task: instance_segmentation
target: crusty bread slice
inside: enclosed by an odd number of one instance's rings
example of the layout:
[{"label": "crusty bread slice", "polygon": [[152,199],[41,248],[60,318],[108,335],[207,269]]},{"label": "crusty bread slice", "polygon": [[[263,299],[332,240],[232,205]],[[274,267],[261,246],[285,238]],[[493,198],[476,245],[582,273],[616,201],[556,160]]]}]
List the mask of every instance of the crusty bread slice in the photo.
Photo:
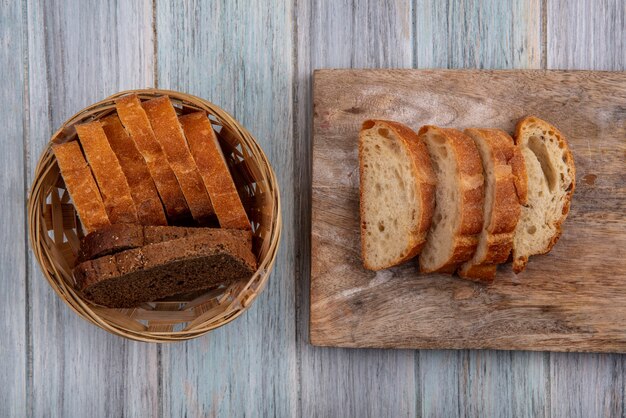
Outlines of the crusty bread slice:
[{"label": "crusty bread slice", "polygon": [[91,171],[83,155],[78,141],[73,141],[61,144],[53,144],[52,149],[54,153],[63,178],[68,191],[73,201],[75,208],[86,231],[90,232],[109,225],[110,223],[103,201]]},{"label": "crusty bread slice", "polygon": [[214,213],[212,204],[195,162],[191,154],[175,110],[170,100],[166,95],[142,102],[142,106],[146,112],[156,138],[164,152],[171,167],[175,174],[193,217],[201,225],[207,225]]},{"label": "crusty bread slice", "polygon": [[76,130],[85,155],[98,185],[107,214],[111,223],[137,223],[138,219],[136,207],[131,196],[129,185],[116,156],[111,148],[101,124],[98,120],[87,123],[76,125]]},{"label": "crusty bread slice", "polygon": [[461,263],[471,258],[478,244],[478,235],[482,229],[483,221],[483,170],[479,153],[472,139],[457,129],[440,128],[435,126],[423,126],[418,134],[427,146],[437,178],[436,203],[433,219],[427,238],[426,244],[420,256],[420,271],[427,273],[432,272],[453,273]]},{"label": "crusty bread slice", "polygon": [[81,239],[78,259],[79,263],[84,261],[151,244],[178,239],[197,234],[209,236],[216,234],[227,234],[240,237],[247,247],[252,251],[252,232],[248,230],[233,230],[199,227],[153,226],[147,226],[127,224],[113,224],[88,234]]},{"label": "crusty bread slice", "polygon": [[179,118],[190,149],[203,181],[208,192],[221,228],[231,228],[249,230],[251,226],[233,180],[230,173],[225,159],[210,121],[204,112],[195,112]]},{"label": "crusty bread slice", "polygon": [[457,272],[461,277],[476,281],[489,282],[495,279],[497,264],[506,262],[511,250],[515,228],[520,214],[520,205],[515,186],[515,181],[510,163],[515,153],[515,147],[512,138],[504,131],[497,129],[467,129],[463,132],[473,140],[479,152],[483,166],[484,188],[483,226],[476,251],[471,259],[461,265]]},{"label": "crusty bread slice", "polygon": [[425,146],[411,129],[399,123],[381,120],[368,120],[363,123],[359,138],[360,184],[360,203],[362,258],[365,268],[372,270],[378,270],[393,266],[410,259],[419,253],[424,244],[434,208],[434,198],[435,178],[428,152]]},{"label": "crusty bread slice", "polygon": [[122,125],[117,115],[113,114],[101,120],[102,126],[110,145],[118,160],[130,188],[130,192],[136,208],[139,223],[143,225],[167,225],[167,220],[156,187],[143,157]]},{"label": "crusty bread slice", "polygon": [[145,160],[169,219],[175,222],[184,222],[191,219],[191,214],[183,193],[176,177],[161,147],[156,139],[148,118],[136,93],[122,97],[115,100],[118,116]]},{"label": "crusty bread slice", "polygon": [[568,214],[572,197],[575,187],[575,167],[573,158],[564,135],[556,127],[534,116],[527,116],[516,125],[515,142],[521,152],[526,168],[517,173],[523,178],[519,181],[527,186],[527,201],[521,210],[520,220],[516,228],[513,246],[513,270],[518,273],[525,269],[529,256],[546,253],[550,251],[561,235],[563,222]]},{"label": "crusty bread slice", "polygon": [[97,304],[112,307],[134,307],[143,302],[148,302],[183,292],[190,292],[220,284],[228,285],[238,280],[248,280],[256,270],[256,258],[248,246],[248,241],[240,236],[243,231],[212,229],[210,233],[189,235],[183,238],[152,244],[87,261],[77,265],[73,272],[78,287],[84,294],[86,298]]}]

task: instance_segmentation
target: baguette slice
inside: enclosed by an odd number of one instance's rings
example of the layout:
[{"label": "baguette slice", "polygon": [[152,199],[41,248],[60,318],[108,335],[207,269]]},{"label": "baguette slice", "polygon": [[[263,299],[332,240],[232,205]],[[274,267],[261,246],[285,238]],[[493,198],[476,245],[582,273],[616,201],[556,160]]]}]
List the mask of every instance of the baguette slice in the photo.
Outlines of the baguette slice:
[{"label": "baguette slice", "polygon": [[169,241],[193,235],[201,235],[210,236],[216,234],[226,234],[241,238],[248,248],[252,251],[252,231],[228,230],[209,228],[166,226],[147,226],[124,224],[114,224],[88,234],[81,239],[78,263],[127,250],[161,242]]},{"label": "baguette slice", "polygon": [[86,231],[90,232],[109,225],[110,223],[103,201],[91,171],[84,157],[77,141],[72,141],[61,144],[53,144],[52,149],[54,153],[67,189],[72,199],[77,212]]},{"label": "baguette slice", "polygon": [[225,159],[210,121],[205,113],[197,112],[180,117],[180,121],[190,149],[205,186],[208,192],[221,227],[249,230],[251,226],[248,218],[230,173]]},{"label": "baguette slice", "polygon": [[142,102],[142,106],[146,112],[156,138],[164,152],[171,167],[175,174],[192,215],[199,225],[207,225],[214,213],[212,204],[195,162],[191,154],[175,110],[170,100],[166,95],[157,98]]},{"label": "baguette slice", "polygon": [[365,268],[372,270],[379,270],[393,266],[415,257],[421,250],[424,244],[434,208],[435,178],[428,152],[425,146],[411,129],[399,123],[381,120],[366,120],[361,129],[359,139],[360,183],[360,206],[362,257]]},{"label": "baguette slice", "polygon": [[116,156],[110,146],[105,133],[99,120],[83,124],[76,125],[76,130],[85,155],[98,185],[107,214],[111,223],[138,223],[137,211],[130,193],[129,185]]},{"label": "baguette slice", "polygon": [[148,118],[137,95],[131,94],[120,98],[115,101],[118,115],[122,123],[130,135],[137,148],[143,156],[158,191],[169,220],[185,222],[191,218],[190,211],[178,181],[161,147],[156,139]]},{"label": "baguette slice", "polygon": [[122,125],[117,115],[113,114],[101,120],[102,126],[112,149],[116,156],[130,188],[130,192],[136,208],[139,223],[145,225],[167,225],[167,220],[156,187],[143,157]]},{"label": "baguette slice", "polygon": [[463,278],[477,281],[490,282],[495,278],[497,265],[506,262],[510,254],[515,230],[520,214],[520,203],[516,192],[515,181],[510,162],[514,157],[515,151],[513,140],[506,132],[498,129],[467,129],[463,132],[473,140],[479,152],[483,167],[483,174],[485,178],[484,193],[483,227],[479,237],[479,243],[473,257],[462,265],[457,272]]},{"label": "baguette slice", "polygon": [[426,143],[437,178],[436,203],[432,224],[428,233],[426,244],[420,256],[420,270],[425,273],[434,272],[453,273],[461,263],[470,259],[475,252],[478,242],[478,235],[482,229],[483,221],[483,171],[480,156],[473,140],[459,130],[425,126],[419,130],[419,137]]},{"label": "baguette slice", "polygon": [[525,169],[518,170],[519,182],[526,185],[527,201],[521,210],[520,220],[515,231],[513,246],[513,270],[518,273],[524,270],[530,256],[548,253],[558,240],[562,232],[562,225],[568,214],[572,197],[575,187],[575,166],[573,158],[564,135],[554,126],[534,116],[530,116],[521,120],[517,125],[515,135],[515,142],[519,149],[524,161]]},{"label": "baguette slice", "polygon": [[148,302],[172,295],[208,288],[214,285],[228,285],[236,281],[250,279],[256,268],[256,260],[254,254],[248,249],[246,241],[228,231],[219,229],[208,235],[200,234],[132,249],[81,263],[73,270],[78,288],[82,291],[86,298],[99,305],[118,308],[136,307],[143,302]]}]

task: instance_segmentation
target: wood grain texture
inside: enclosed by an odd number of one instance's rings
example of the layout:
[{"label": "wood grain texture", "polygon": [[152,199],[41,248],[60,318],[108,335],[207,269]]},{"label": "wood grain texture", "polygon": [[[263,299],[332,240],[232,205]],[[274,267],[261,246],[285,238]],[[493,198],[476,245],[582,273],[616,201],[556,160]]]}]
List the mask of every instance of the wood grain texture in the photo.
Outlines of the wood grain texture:
[{"label": "wood grain texture", "polygon": [[[547,68],[575,69],[626,70],[626,3],[619,0],[592,2],[581,0],[568,1],[558,0],[549,0],[547,4]],[[626,355],[611,354],[549,353],[551,406],[550,410],[552,417],[591,417],[624,416],[624,402],[626,398],[626,383],[623,378],[626,373]],[[582,177],[590,182],[594,182],[594,176]]]},{"label": "wood grain texture", "polygon": [[23,89],[25,74],[23,70],[23,59],[27,47],[22,9],[19,2],[4,2],[0,8],[0,65],[3,75],[0,81],[0,99],[4,108],[0,115],[0,123],[4,133],[0,142],[3,150],[0,165],[0,189],[3,193],[3,197],[0,201],[0,235],[3,239],[0,243],[0,328],[3,332],[0,342],[0,365],[5,381],[4,387],[0,392],[0,416],[25,416],[28,410],[27,383],[27,354],[26,281],[26,245],[24,229],[25,223],[24,160]]},{"label": "wood grain texture", "polygon": [[299,309],[297,349],[300,357],[300,404],[299,416],[332,417],[339,415],[347,417],[412,416],[418,413],[415,371],[415,353],[411,351],[347,350],[328,349],[311,346],[308,339],[310,255],[311,175],[310,171],[312,114],[311,77],[313,69],[327,67],[410,67],[413,61],[411,7],[410,2],[370,1],[357,2],[296,1],[296,72],[294,109],[296,120],[294,135],[297,178],[295,197],[297,212],[295,228],[298,233],[297,268]]},{"label": "wood grain texture", "polygon": [[[115,3],[91,1],[70,1],[59,3],[28,1],[28,97],[28,185],[41,151],[52,133],[66,119],[84,107],[118,91],[152,85],[152,11],[150,2]],[[155,416],[158,411],[157,346],[128,341],[112,335],[82,320],[61,302],[45,280],[35,260],[31,255],[29,265],[29,319],[32,342],[32,384],[31,415],[36,416]]]},{"label": "wood grain texture", "polygon": [[541,61],[541,0],[463,0],[459,1],[415,0],[415,25],[416,67],[421,68],[483,68],[496,69],[519,68],[539,68]]},{"label": "wood grain texture", "polygon": [[[626,117],[621,108],[626,96],[626,73],[518,71],[325,71],[317,71],[314,86],[313,219],[311,306],[311,340],[313,344],[352,347],[441,348],[483,348],[570,351],[626,352],[626,293],[624,289],[626,264],[621,251],[626,243],[626,175],[622,171]],[[376,273],[365,271],[360,262],[358,216],[358,182],[356,140],[360,123],[365,118],[393,119],[415,128],[426,122],[443,126],[490,126],[512,131],[514,122],[530,112],[552,122],[564,131],[576,160],[579,186],[561,240],[548,256],[532,259],[526,273],[516,276],[507,268],[502,269],[493,285],[485,287],[450,277],[433,275],[418,276],[415,262]]]},{"label": "wood grain texture", "polygon": [[295,349],[294,250],[295,246],[293,200],[294,182],[292,128],[292,84],[293,76],[291,24],[291,1],[276,1],[270,6],[261,2],[223,0],[214,3],[157,1],[158,86],[196,95],[215,103],[230,113],[254,135],[270,160],[280,186],[284,228],[278,257],[266,288],[250,309],[235,321],[205,337],[192,341],[163,347],[163,416],[295,416],[297,406],[297,374]]},{"label": "wood grain texture", "polygon": [[626,69],[626,3],[622,0],[605,0],[599,1],[577,0],[548,0],[547,5],[547,60],[548,68],[561,69],[588,69],[617,71]]}]

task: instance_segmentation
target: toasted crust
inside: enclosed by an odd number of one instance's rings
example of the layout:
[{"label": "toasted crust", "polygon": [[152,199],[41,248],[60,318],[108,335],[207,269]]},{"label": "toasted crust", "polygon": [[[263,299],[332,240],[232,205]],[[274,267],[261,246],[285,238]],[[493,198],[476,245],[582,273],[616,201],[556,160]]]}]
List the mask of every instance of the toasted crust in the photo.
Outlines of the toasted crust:
[{"label": "toasted crust", "polygon": [[143,157],[122,125],[117,115],[113,114],[101,120],[102,126],[111,147],[117,158],[128,183],[131,195],[136,208],[139,223],[143,225],[167,225],[167,220],[156,187]]},{"label": "toasted crust", "polygon": [[99,120],[75,126],[81,145],[98,185],[107,214],[111,223],[138,223],[137,212],[131,195],[129,186],[116,156],[110,146],[105,133]]},{"label": "toasted crust", "polygon": [[175,110],[171,102],[166,95],[142,102],[142,106],[146,112],[156,138],[164,152],[171,167],[175,174],[188,206],[194,219],[201,225],[205,225],[209,223],[211,217],[214,213],[212,204],[195,162],[191,154]]},{"label": "toasted crust", "polygon": [[[491,200],[485,199],[483,231],[480,236],[478,248],[472,259],[463,264],[457,272],[461,277],[474,280],[491,282],[495,277],[496,271],[496,265],[506,262],[512,248],[514,233],[520,214],[520,205],[515,186],[515,180],[510,162],[515,157],[515,148],[512,138],[504,131],[497,129],[466,129],[465,133],[476,141],[480,141],[486,146],[491,167],[493,167],[493,185],[485,185],[493,188]],[[490,207],[486,207],[489,203]]]},{"label": "toasted crust", "polygon": [[[436,178],[426,146],[414,131],[401,123],[391,121],[370,119],[363,122],[361,130],[370,129],[377,125],[393,131],[396,136],[409,151],[413,171],[415,176],[416,192],[422,209],[419,214],[419,218],[414,229],[410,233],[408,251],[406,255],[383,267],[369,265],[365,256],[365,244],[362,238],[361,243],[361,248],[364,267],[370,270],[378,270],[400,264],[413,258],[419,254],[425,244],[427,234],[431,224],[435,203],[435,190]],[[364,176],[363,160],[359,160],[360,178]],[[364,206],[360,205],[360,219],[364,219]],[[360,200],[363,200],[363,187],[361,182],[360,187]],[[361,221],[361,233],[365,234],[365,225]]]},{"label": "toasted crust", "polygon": [[459,264],[471,258],[478,244],[478,235],[482,229],[483,219],[483,180],[481,159],[474,143],[469,137],[459,130],[426,125],[421,128],[418,133],[419,136],[435,133],[443,137],[452,147],[457,163],[457,182],[460,186],[460,219],[453,239],[452,254],[444,264],[438,268],[433,270],[425,267],[420,262],[420,270],[425,273],[436,271],[444,273],[452,273],[458,268]]},{"label": "toasted crust", "polygon": [[78,141],[72,141],[61,144],[53,144],[52,149],[55,155],[63,178],[66,186],[72,199],[81,221],[86,231],[90,232],[110,224],[103,201],[91,171],[82,153]]},{"label": "toasted crust", "polygon": [[[559,146],[563,151],[563,159],[570,173],[571,179],[571,185],[565,194],[565,199],[561,213],[561,215],[554,224],[556,232],[552,237],[550,241],[540,254],[545,254],[549,252],[559,239],[562,233],[562,225],[568,215],[572,198],[576,184],[576,172],[574,160],[566,138],[559,129],[549,123],[534,116],[527,116],[518,122],[516,126],[514,140],[518,148],[522,148],[523,134],[530,124],[542,127],[542,131],[553,132],[557,140]],[[515,254],[515,249],[513,249],[513,271],[518,273],[524,270],[528,261],[528,256],[519,256]],[[517,174],[522,178],[521,182],[526,181],[526,188],[521,187],[522,191],[526,190],[526,195],[528,190],[527,183],[527,177],[525,168],[522,170],[518,169]]]},{"label": "toasted crust", "polygon": [[191,218],[191,214],[178,181],[161,147],[156,139],[148,118],[137,95],[131,94],[120,98],[115,101],[119,118],[145,160],[166,211],[168,218],[174,221],[186,221]]},{"label": "toasted crust", "polygon": [[249,230],[251,226],[220,147],[208,116],[202,112],[196,112],[179,118],[192,155],[205,187],[208,192],[216,214],[221,227]]}]

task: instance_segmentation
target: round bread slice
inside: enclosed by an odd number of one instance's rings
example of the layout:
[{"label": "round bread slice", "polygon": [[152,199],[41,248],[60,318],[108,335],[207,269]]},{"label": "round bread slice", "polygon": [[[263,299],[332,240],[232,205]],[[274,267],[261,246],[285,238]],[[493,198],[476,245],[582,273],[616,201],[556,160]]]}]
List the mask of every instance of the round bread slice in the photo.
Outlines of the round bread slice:
[{"label": "round bread slice", "polygon": [[360,206],[362,257],[365,268],[372,270],[379,270],[399,264],[416,256],[423,247],[430,224],[434,206],[435,177],[427,150],[413,130],[399,123],[381,120],[368,120],[363,123],[359,139],[360,181]]},{"label": "round bread slice", "polygon": [[471,258],[475,251],[478,243],[478,234],[482,231],[483,219],[483,170],[479,153],[472,139],[459,130],[425,126],[419,130],[419,136],[427,146],[437,178],[436,205],[426,244],[420,256],[420,270],[425,273],[436,272],[453,273],[461,263]]},{"label": "round bread slice", "polygon": [[510,254],[515,230],[520,214],[520,205],[515,186],[515,180],[510,162],[515,157],[515,148],[513,140],[506,132],[498,129],[467,129],[463,132],[472,139],[479,152],[483,167],[483,174],[485,179],[484,192],[483,227],[479,237],[479,242],[473,257],[462,265],[457,272],[461,277],[476,281],[491,282],[495,277],[498,264],[506,262]]},{"label": "round bread slice", "polygon": [[562,232],[562,225],[568,214],[572,197],[575,187],[575,169],[574,160],[564,135],[556,127],[534,116],[530,116],[521,120],[516,126],[515,141],[523,158],[525,169],[518,171],[519,181],[526,189],[526,203],[521,209],[521,216],[515,231],[513,246],[513,270],[517,273],[523,271],[530,256],[548,253],[558,240]]}]

